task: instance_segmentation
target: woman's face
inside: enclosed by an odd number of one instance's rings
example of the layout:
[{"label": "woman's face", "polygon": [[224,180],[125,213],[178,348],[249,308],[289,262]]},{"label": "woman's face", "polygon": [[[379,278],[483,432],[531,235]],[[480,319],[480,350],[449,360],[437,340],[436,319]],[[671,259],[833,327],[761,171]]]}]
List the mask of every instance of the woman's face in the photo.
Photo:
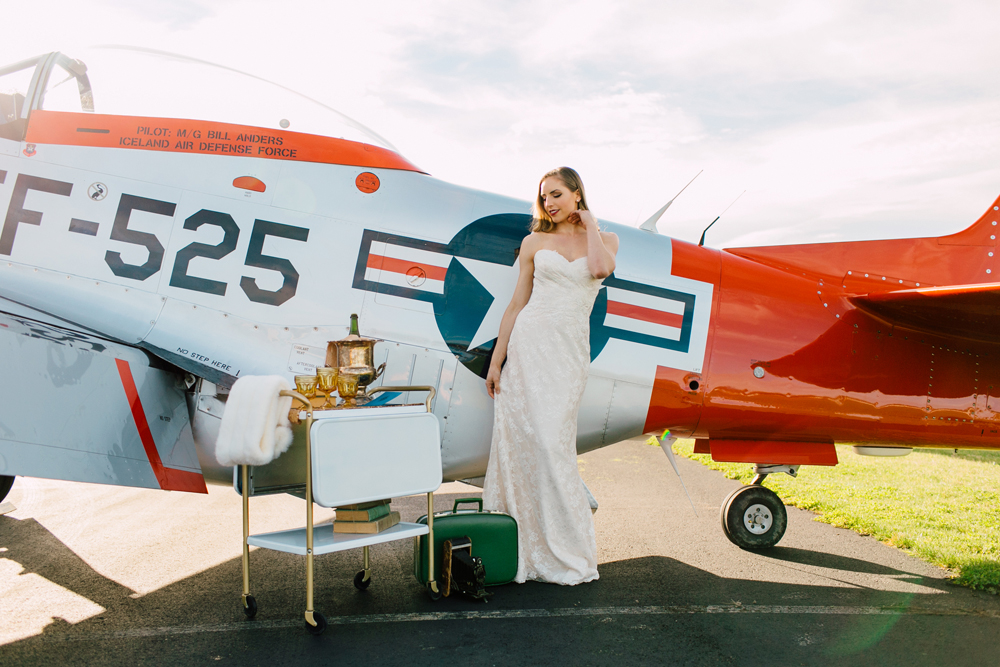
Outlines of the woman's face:
[{"label": "woman's face", "polygon": [[559,223],[564,222],[570,214],[577,210],[577,204],[580,200],[580,194],[572,191],[561,179],[553,176],[545,179],[540,186],[540,190],[543,206],[554,222]]}]

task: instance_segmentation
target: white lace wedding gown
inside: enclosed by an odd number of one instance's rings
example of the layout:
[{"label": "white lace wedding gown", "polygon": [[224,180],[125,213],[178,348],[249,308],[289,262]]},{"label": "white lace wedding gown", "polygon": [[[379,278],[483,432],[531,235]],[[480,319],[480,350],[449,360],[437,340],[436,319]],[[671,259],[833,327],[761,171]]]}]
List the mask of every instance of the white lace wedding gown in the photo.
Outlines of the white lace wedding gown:
[{"label": "white lace wedding gown", "polygon": [[589,318],[602,281],[591,276],[585,257],[569,262],[558,252],[542,249],[534,255],[534,279],[531,297],[514,322],[496,399],[491,451],[483,492],[484,508],[507,512],[516,519],[519,533],[517,583],[532,580],[571,585],[597,580],[596,538],[592,514],[577,464],[577,414],[589,371]]}]

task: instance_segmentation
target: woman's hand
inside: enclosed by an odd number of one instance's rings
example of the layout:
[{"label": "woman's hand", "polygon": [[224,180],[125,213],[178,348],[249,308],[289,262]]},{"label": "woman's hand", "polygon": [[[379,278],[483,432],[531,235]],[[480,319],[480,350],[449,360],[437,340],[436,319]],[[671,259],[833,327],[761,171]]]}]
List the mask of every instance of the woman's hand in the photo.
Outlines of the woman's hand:
[{"label": "woman's hand", "polygon": [[486,380],[486,385],[488,393],[491,398],[495,399],[495,394],[500,392],[500,379],[501,371],[500,367],[491,364]]},{"label": "woman's hand", "polygon": [[567,222],[580,225],[586,229],[592,228],[599,229],[597,220],[590,210],[581,209],[573,212],[567,219]]}]

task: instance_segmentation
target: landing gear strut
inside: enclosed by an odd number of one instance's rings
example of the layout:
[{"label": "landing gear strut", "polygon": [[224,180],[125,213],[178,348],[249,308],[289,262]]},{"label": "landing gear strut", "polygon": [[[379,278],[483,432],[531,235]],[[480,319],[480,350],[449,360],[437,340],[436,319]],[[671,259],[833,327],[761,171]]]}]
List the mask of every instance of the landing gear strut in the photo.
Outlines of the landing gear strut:
[{"label": "landing gear strut", "polygon": [[796,477],[798,466],[771,465],[767,466],[757,465],[755,469],[755,476],[751,484],[737,489],[724,500],[721,507],[721,522],[723,530],[729,540],[741,548],[750,550],[768,548],[777,544],[784,534],[787,526],[787,514],[783,503],[775,493],[761,485],[768,474],[783,472]]}]

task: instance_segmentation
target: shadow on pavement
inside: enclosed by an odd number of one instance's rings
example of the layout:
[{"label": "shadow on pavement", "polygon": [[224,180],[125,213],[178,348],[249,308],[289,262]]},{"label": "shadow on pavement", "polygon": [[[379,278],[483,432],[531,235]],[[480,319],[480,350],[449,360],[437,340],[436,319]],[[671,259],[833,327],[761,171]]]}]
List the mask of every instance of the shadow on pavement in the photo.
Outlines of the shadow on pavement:
[{"label": "shadow on pavement", "polygon": [[[648,664],[671,652],[673,664],[764,664],[775,655],[766,647],[746,645],[750,636],[768,637],[768,646],[784,642],[788,665],[817,655],[812,641],[843,647],[844,656],[877,646],[901,617],[815,616],[707,613],[643,614],[641,610],[618,613],[614,609],[678,605],[878,605],[905,608],[966,590],[940,589],[940,582],[850,558],[790,548],[775,548],[761,557],[834,570],[915,577],[914,583],[928,586],[928,596],[847,586],[805,586],[742,578],[724,578],[668,557],[653,556],[603,563],[598,582],[570,588],[538,583],[498,586],[488,604],[454,597],[432,602],[412,575],[413,544],[409,540],[372,547],[374,582],[369,592],[357,592],[351,581],[361,562],[360,550],[331,554],[316,558],[316,608],[331,619],[389,614],[477,611],[500,612],[496,619],[430,619],[388,623],[362,622],[333,625],[319,638],[309,636],[300,624],[305,601],[304,557],[262,550],[251,552],[251,588],[261,607],[256,621],[245,621],[240,603],[241,561],[235,558],[135,599],[131,590],[97,573],[36,521],[0,518],[0,545],[8,549],[2,556],[106,608],[105,612],[74,625],[55,620],[40,635],[0,647],[1,664],[119,664],[130,663],[189,664],[196,662],[273,665],[310,660],[380,664],[433,664],[441,659],[513,664],[565,664],[566,655],[580,657],[576,664]],[[595,610],[578,616],[518,618],[503,611],[565,609]],[[423,514],[422,496],[394,501],[406,521]],[[450,508],[457,495],[440,495],[438,508]],[[997,619],[975,619],[984,621],[983,636],[997,629]],[[943,627],[970,619],[942,618],[934,623]],[[934,664],[915,660],[908,664]]]}]

